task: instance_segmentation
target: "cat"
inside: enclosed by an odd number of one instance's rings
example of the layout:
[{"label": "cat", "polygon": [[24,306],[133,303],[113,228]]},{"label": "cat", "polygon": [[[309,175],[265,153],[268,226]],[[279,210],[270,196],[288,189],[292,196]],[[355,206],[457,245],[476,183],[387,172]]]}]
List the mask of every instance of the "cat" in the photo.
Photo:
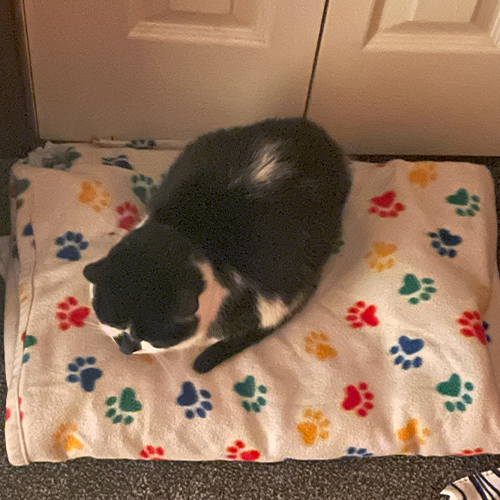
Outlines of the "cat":
[{"label": "cat", "polygon": [[227,291],[207,334],[219,340],[207,348],[194,360],[193,370],[203,374],[252,345],[261,341],[294,316],[307,302],[317,287],[323,267],[340,235],[343,208],[351,186],[351,179],[346,159],[337,143],[319,126],[304,118],[270,119],[247,126],[218,130],[201,136],[187,146],[168,170],[161,185],[149,204],[149,216],[145,222],[122,239],[103,259],[85,266],[84,275],[94,286],[93,306],[98,319],[105,324],[128,331],[120,337],[120,349],[127,354],[141,348],[141,342],[146,341],[156,348],[169,348],[193,336],[198,326],[199,298],[206,286],[202,266],[209,266],[218,283]]}]

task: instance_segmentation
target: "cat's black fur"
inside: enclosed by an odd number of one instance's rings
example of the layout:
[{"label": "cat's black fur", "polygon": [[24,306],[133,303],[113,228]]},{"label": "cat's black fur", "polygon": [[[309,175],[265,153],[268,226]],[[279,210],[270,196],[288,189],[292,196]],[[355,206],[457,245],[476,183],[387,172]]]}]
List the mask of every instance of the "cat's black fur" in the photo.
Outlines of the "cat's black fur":
[{"label": "cat's black fur", "polygon": [[266,337],[304,305],[316,288],[323,267],[341,230],[341,215],[351,182],[344,158],[338,146],[321,128],[303,118],[269,120],[249,126],[216,131],[202,136],[188,146],[170,168],[161,186],[151,202],[149,220],[118,243],[105,258],[86,267],[83,274],[95,285],[93,306],[100,321],[118,328],[130,328],[130,338],[121,348],[127,353],[139,347],[139,340],[146,340],[156,347],[172,346],[190,337],[196,331],[198,298],[205,285],[198,264],[205,261],[211,265],[216,278],[229,291],[209,332],[220,340],[200,354],[193,364],[197,372],[207,372],[220,363]]}]

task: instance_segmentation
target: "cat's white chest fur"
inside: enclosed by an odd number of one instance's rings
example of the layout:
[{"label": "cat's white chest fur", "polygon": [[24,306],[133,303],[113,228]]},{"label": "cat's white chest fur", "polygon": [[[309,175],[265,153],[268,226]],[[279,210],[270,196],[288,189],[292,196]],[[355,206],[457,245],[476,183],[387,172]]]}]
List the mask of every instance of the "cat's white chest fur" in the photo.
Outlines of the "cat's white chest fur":
[{"label": "cat's white chest fur", "polygon": [[[167,349],[171,350],[177,348],[182,349],[199,342],[201,338],[205,337],[210,324],[216,319],[221,303],[229,292],[217,282],[215,278],[210,264],[200,263],[198,266],[205,282],[205,289],[199,297],[199,307],[196,314],[199,320],[197,329],[194,335],[189,339]],[[141,341],[141,349],[132,353],[135,355],[165,352],[165,349],[153,347],[148,341]],[[123,330],[115,328],[105,324],[99,323],[101,330],[107,335],[115,340],[123,334]],[[94,285],[90,284],[90,297],[92,301]]]}]

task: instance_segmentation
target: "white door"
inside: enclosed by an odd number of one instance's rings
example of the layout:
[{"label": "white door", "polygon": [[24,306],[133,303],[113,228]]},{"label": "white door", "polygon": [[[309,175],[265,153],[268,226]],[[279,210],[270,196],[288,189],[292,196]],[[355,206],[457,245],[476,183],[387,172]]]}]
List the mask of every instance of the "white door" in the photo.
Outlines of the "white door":
[{"label": "white door", "polygon": [[87,141],[93,135],[126,139],[139,136],[173,139],[188,139],[216,127],[247,123],[270,116],[288,116],[303,115],[325,0],[64,0],[24,0],[26,23],[39,130],[42,138]]},{"label": "white door", "polygon": [[500,9],[498,0],[355,0],[330,0],[312,91],[308,116],[324,125],[349,153],[487,155],[500,155]]}]

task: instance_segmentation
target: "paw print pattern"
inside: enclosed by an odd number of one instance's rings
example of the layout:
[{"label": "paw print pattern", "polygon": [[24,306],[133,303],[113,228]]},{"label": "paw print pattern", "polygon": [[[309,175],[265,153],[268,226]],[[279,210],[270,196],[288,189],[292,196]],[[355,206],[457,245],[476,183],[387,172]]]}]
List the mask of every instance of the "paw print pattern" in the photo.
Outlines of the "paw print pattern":
[{"label": "paw print pattern", "polygon": [[436,288],[433,285],[435,280],[428,278],[423,278],[419,280],[414,274],[406,274],[403,279],[403,285],[399,290],[399,294],[405,296],[409,296],[408,301],[409,304],[415,305],[422,301],[427,301],[431,299],[432,295],[436,292]]},{"label": "paw print pattern", "polygon": [[154,193],[156,192],[157,188],[152,178],[141,174],[134,174],[131,178],[132,190],[135,195],[140,199],[142,203],[147,204],[150,200]]},{"label": "paw print pattern", "polygon": [[464,449],[459,452],[455,453],[455,455],[460,456],[472,456],[476,455],[485,454],[487,453],[483,448],[479,447],[472,449]]},{"label": "paw print pattern", "polygon": [[481,344],[485,345],[491,340],[490,336],[486,332],[488,326],[489,326],[486,322],[482,321],[480,313],[477,311],[465,311],[457,321],[457,323],[461,326],[460,331],[461,334],[467,337],[474,337],[478,339]]},{"label": "paw print pattern", "polygon": [[312,331],[305,339],[305,352],[315,357],[320,361],[324,361],[330,357],[334,357],[337,355],[337,351],[331,347],[330,343],[329,338],[325,333],[321,332],[320,333]]},{"label": "paw print pattern", "polygon": [[378,241],[374,243],[373,242],[370,252],[366,254],[365,258],[367,259],[369,267],[379,272],[392,268],[394,266],[395,260],[393,256],[397,249],[397,246],[391,243],[386,243]]},{"label": "paw print pattern", "polygon": [[37,344],[37,339],[35,336],[26,334],[25,330],[21,336],[21,340],[23,343],[23,355],[22,362],[25,363],[29,361],[30,357],[30,352],[27,352],[28,349],[33,346]]},{"label": "paw print pattern", "polygon": [[295,426],[302,439],[302,442],[307,446],[312,446],[319,440],[326,440],[330,434],[329,430],[330,420],[326,417],[322,411],[307,408],[303,410],[299,423]]},{"label": "paw print pattern", "polygon": [[347,447],[346,454],[340,458],[361,458],[373,456],[373,453],[369,452],[366,448],[357,448],[353,446],[352,446],[348,448]]},{"label": "paw print pattern", "polygon": [[177,405],[187,408],[184,413],[187,419],[192,419],[196,416],[202,418],[206,418],[208,412],[213,409],[212,403],[208,400],[211,398],[211,393],[203,388],[198,392],[194,384],[189,381],[185,381],[181,387],[181,392],[176,401]]},{"label": "paw print pattern", "polygon": [[474,390],[474,385],[470,382],[465,382],[463,385],[461,378],[458,374],[453,373],[448,380],[437,384],[436,390],[442,395],[452,399],[447,400],[444,404],[447,411],[452,412],[456,410],[462,412],[466,410],[468,405],[472,404],[473,400],[469,393]]},{"label": "paw print pattern", "polygon": [[96,358],[92,356],[88,357],[76,357],[73,362],[68,364],[67,369],[69,373],[66,378],[67,381],[71,383],[79,383],[85,392],[91,392],[94,390],[96,382],[102,375],[102,371],[94,366],[96,362]]},{"label": "paw print pattern", "polygon": [[405,210],[405,206],[401,203],[396,201],[396,193],[393,191],[388,191],[379,196],[374,197],[370,200],[372,204],[368,211],[371,214],[375,214],[382,218],[388,218],[386,217],[394,218],[398,216],[401,211]]},{"label": "paw print pattern", "polygon": [[135,138],[125,145],[130,148],[141,150],[153,149],[156,147],[156,143],[154,139],[140,138]]},{"label": "paw print pattern", "polygon": [[423,359],[419,356],[411,357],[422,350],[425,344],[423,340],[418,338],[412,339],[406,336],[400,336],[398,340],[398,344],[391,347],[390,352],[391,355],[396,356],[393,364],[400,365],[403,370],[407,370],[411,368],[417,368],[421,367],[423,363]]},{"label": "paw print pattern", "polygon": [[336,255],[340,253],[345,243],[344,238],[343,240],[343,236],[341,233],[334,241],[331,250],[332,254]]},{"label": "paw print pattern", "polygon": [[110,196],[108,192],[104,187],[100,181],[83,181],[81,184],[81,189],[78,198],[80,202],[91,207],[95,211],[99,213],[109,206],[109,200]]},{"label": "paw print pattern", "polygon": [[446,197],[446,202],[453,205],[457,206],[455,213],[460,216],[468,216],[472,217],[476,215],[476,213],[480,211],[480,197],[476,195],[470,195],[468,191],[464,188],[460,188],[453,194]]},{"label": "paw print pattern", "polygon": [[427,428],[422,428],[417,418],[412,418],[407,421],[406,425],[396,432],[396,438],[404,445],[400,453],[407,454],[416,454],[420,451],[420,447],[426,442],[426,438],[430,436],[430,430]]},{"label": "paw print pattern", "polygon": [[102,161],[103,165],[115,166],[126,169],[131,170],[133,170],[133,166],[130,163],[126,154],[121,154],[115,157],[102,157]]},{"label": "paw print pattern", "polygon": [[138,208],[132,204],[127,201],[116,208],[116,210],[119,216],[118,225],[119,228],[131,231],[136,224],[140,221]]},{"label": "paw print pattern", "polygon": [[52,435],[53,448],[57,451],[61,450],[67,453],[71,453],[77,451],[82,450],[84,446],[83,444],[77,436],[78,428],[76,424],[72,423],[61,423],[58,428]]},{"label": "paw print pattern", "polygon": [[148,460],[166,460],[164,448],[160,446],[156,447],[151,445],[147,445],[140,451],[139,455],[141,459]]},{"label": "paw print pattern", "polygon": [[81,252],[87,248],[89,244],[88,242],[84,240],[83,233],[68,231],[55,239],[55,244],[61,247],[57,252],[57,257],[72,261],[78,261],[81,257]]},{"label": "paw print pattern", "polygon": [[111,420],[113,424],[122,423],[125,425],[129,425],[133,422],[134,418],[131,414],[138,412],[142,409],[142,404],[137,400],[135,391],[131,388],[127,387],[122,390],[119,397],[113,396],[106,399],[105,404],[109,408],[106,412],[105,416]]},{"label": "paw print pattern", "polygon": [[260,456],[260,451],[253,449],[246,449],[246,446],[244,442],[240,440],[236,440],[232,445],[226,448],[227,453],[226,458],[233,460],[250,461],[256,461]]},{"label": "paw print pattern", "polygon": [[90,313],[90,308],[85,306],[80,306],[76,298],[71,296],[70,296],[58,304],[57,307],[56,317],[59,324],[59,329],[64,331],[72,327],[83,327],[85,324],[85,320]]},{"label": "paw print pattern", "polygon": [[376,315],[376,305],[368,305],[363,301],[357,301],[354,306],[348,309],[348,314],[345,318],[350,324],[351,328],[360,328],[366,326],[370,326],[374,327],[379,324],[379,320]]},{"label": "paw print pattern", "polygon": [[19,209],[23,206],[24,200],[20,196],[29,188],[30,184],[30,180],[26,178],[20,178],[22,179],[15,178],[13,183],[9,187],[9,194],[11,198],[16,198],[16,208]]},{"label": "paw print pattern", "polygon": [[267,393],[267,388],[263,385],[256,386],[255,378],[250,375],[246,377],[244,381],[235,383],[233,387],[236,393],[240,395],[243,399],[241,404],[247,412],[260,412],[262,407],[266,405],[267,401],[262,395]]},{"label": "paw print pattern", "polygon": [[426,188],[429,184],[437,179],[437,170],[435,162],[425,161],[420,162],[415,162],[413,166],[408,175],[409,181],[414,184],[419,186],[422,188]]},{"label": "paw print pattern", "polygon": [[427,233],[431,240],[431,245],[438,253],[440,255],[444,257],[447,256],[453,259],[457,254],[457,250],[454,248],[462,243],[462,238],[458,235],[453,235],[449,230],[445,229],[440,229],[436,232],[431,232]]},{"label": "paw print pattern", "polygon": [[366,417],[369,411],[373,409],[373,402],[374,396],[372,392],[368,391],[368,387],[367,383],[363,382],[357,385],[359,386],[351,385],[346,386],[344,390],[345,396],[342,404],[342,408],[347,411],[354,411],[359,417]]}]

